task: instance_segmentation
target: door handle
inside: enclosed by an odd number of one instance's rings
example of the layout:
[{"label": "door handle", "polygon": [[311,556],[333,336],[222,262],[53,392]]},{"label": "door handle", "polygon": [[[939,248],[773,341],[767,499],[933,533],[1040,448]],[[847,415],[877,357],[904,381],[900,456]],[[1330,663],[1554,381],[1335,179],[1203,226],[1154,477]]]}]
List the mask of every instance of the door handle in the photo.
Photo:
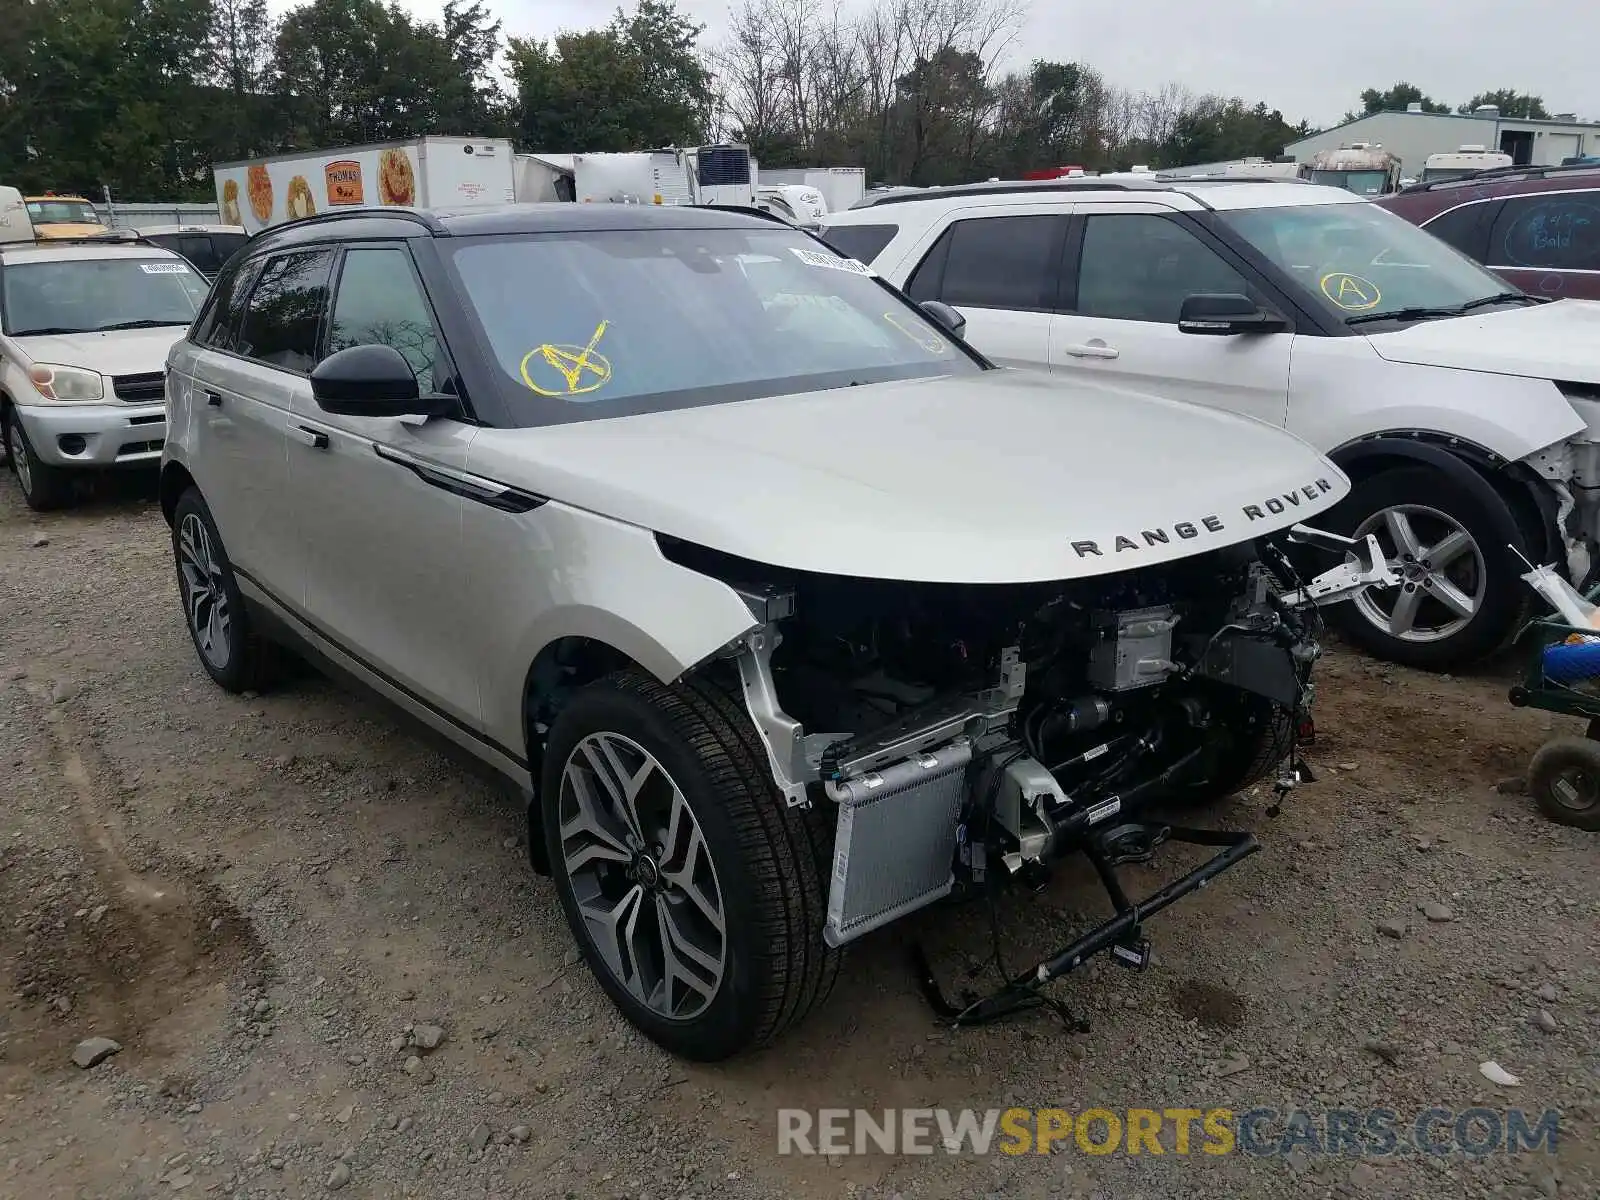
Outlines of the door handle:
[{"label": "door handle", "polygon": [[294,427],[293,431],[296,436],[307,445],[315,449],[327,449],[330,443],[327,434],[310,427],[299,425]]},{"label": "door handle", "polygon": [[1119,357],[1119,350],[1102,344],[1069,344],[1062,347],[1063,352],[1069,356],[1081,358],[1115,359]]},{"label": "door handle", "polygon": [[205,390],[204,395],[207,406],[220,408],[222,405],[222,398],[220,394],[209,390]]}]

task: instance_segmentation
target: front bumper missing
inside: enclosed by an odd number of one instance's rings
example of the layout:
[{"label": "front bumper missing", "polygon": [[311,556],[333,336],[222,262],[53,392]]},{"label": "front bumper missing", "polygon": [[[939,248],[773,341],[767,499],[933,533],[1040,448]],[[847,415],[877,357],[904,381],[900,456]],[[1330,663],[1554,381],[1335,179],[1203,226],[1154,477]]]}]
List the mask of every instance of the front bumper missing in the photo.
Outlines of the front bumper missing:
[{"label": "front bumper missing", "polygon": [[[1149,963],[1149,945],[1142,935],[1144,921],[1209,883],[1261,848],[1253,834],[1192,828],[1153,822],[1134,822],[1105,831],[1090,842],[1084,850],[1112,902],[1116,915],[1055,953],[1007,981],[1000,989],[984,997],[965,996],[959,1005],[944,997],[921,946],[913,947],[913,964],[925,994],[935,1011],[959,1027],[986,1024],[1020,1012],[1050,1006],[1065,1015],[1063,1007],[1041,994],[1043,986],[1077,969],[1094,956],[1109,951],[1120,965],[1141,970]],[[1157,845],[1167,841],[1222,848],[1220,852],[1195,869],[1136,903],[1128,898],[1115,872],[1119,863],[1145,860]]]}]

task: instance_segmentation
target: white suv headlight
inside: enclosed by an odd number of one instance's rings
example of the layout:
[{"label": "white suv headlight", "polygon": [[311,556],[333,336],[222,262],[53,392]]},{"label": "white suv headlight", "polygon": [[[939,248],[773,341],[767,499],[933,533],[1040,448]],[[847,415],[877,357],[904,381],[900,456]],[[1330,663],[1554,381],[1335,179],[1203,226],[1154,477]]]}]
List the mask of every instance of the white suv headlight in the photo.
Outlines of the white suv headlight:
[{"label": "white suv headlight", "polygon": [[29,379],[44,399],[52,401],[97,401],[104,397],[104,380],[100,373],[73,367],[44,364],[35,364],[29,371]]}]

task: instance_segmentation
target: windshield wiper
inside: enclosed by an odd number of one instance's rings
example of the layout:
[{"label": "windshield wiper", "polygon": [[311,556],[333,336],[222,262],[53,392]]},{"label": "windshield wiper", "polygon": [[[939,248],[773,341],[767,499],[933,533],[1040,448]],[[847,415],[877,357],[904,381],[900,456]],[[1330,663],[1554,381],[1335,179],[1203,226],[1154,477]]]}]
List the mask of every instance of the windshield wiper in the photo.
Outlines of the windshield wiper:
[{"label": "windshield wiper", "polygon": [[1430,307],[1412,306],[1384,312],[1366,313],[1346,318],[1344,323],[1351,325],[1381,321],[1418,321],[1431,319],[1452,317],[1460,315],[1461,309],[1457,307]]},{"label": "windshield wiper", "polygon": [[60,327],[38,327],[11,331],[9,335],[14,337],[35,336],[42,336],[85,333],[89,331],[80,328]]},{"label": "windshield wiper", "polygon": [[1461,305],[1459,311],[1464,312],[1497,303],[1520,301],[1532,304],[1542,303],[1541,299],[1521,292],[1505,291],[1471,300]]},{"label": "windshield wiper", "polygon": [[1412,306],[1379,313],[1366,313],[1346,318],[1345,324],[1350,325],[1388,320],[1401,321],[1415,321],[1455,317],[1475,309],[1498,303],[1525,301],[1531,304],[1541,303],[1539,299],[1520,292],[1506,291],[1474,299],[1457,306],[1443,307]]},{"label": "windshield wiper", "polygon": [[138,319],[110,324],[98,327],[95,331],[99,332],[162,327],[178,325],[188,325],[190,321],[163,319]]}]

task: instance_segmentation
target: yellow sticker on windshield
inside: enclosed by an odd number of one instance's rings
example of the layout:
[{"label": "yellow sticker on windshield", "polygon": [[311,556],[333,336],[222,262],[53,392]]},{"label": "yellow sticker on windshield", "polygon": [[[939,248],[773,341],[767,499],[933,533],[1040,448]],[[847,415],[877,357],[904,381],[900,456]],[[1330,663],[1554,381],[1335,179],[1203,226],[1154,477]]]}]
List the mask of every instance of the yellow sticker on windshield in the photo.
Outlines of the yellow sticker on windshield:
[{"label": "yellow sticker on windshield", "polygon": [[1377,307],[1382,299],[1381,291],[1375,283],[1363,277],[1343,272],[1334,272],[1323,276],[1320,281],[1320,287],[1324,295],[1341,308],[1351,311],[1366,311]]},{"label": "yellow sticker on windshield", "polygon": [[943,354],[947,347],[944,341],[930,332],[917,332],[903,324],[889,311],[882,314],[885,320],[930,353],[935,354]]},{"label": "yellow sticker on windshield", "polygon": [[598,390],[612,379],[612,366],[606,357],[595,350],[610,323],[602,319],[586,346],[547,343],[536,347],[523,357],[519,368],[522,380],[530,389],[541,395],[562,398],[582,395]]}]

